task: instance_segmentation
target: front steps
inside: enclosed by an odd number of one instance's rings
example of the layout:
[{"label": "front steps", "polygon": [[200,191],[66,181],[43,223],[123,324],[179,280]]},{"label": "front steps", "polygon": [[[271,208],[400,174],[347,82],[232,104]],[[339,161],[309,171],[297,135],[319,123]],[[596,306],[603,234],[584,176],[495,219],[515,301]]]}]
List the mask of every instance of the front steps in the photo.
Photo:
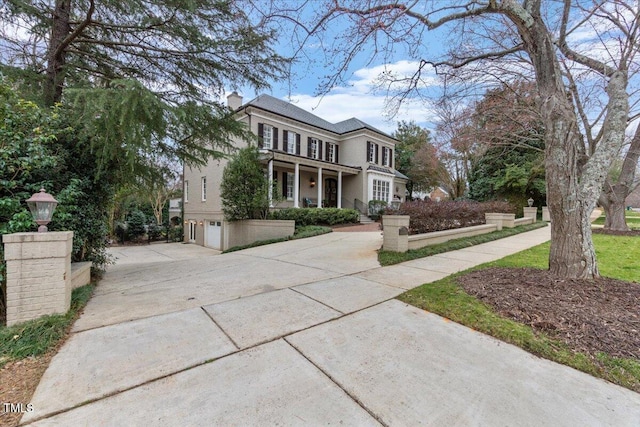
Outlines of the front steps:
[{"label": "front steps", "polygon": [[371,218],[364,214],[361,214],[360,217],[360,224],[369,224],[374,222]]}]

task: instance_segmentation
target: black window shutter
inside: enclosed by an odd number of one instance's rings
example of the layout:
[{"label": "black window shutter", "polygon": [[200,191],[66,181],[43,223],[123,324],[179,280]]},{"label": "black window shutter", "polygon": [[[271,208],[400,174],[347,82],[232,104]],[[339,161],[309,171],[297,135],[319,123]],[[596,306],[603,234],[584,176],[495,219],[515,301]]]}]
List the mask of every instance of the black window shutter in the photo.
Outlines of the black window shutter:
[{"label": "black window shutter", "polygon": [[263,142],[264,128],[264,124],[262,123],[258,123],[258,146],[259,148],[263,148]]},{"label": "black window shutter", "polygon": [[300,152],[301,138],[300,134],[296,134],[296,153],[294,154],[300,155]]},{"label": "black window shutter", "polygon": [[335,154],[335,162],[338,163],[339,163],[339,147],[337,144],[334,146]]},{"label": "black window shutter", "polygon": [[312,138],[310,137],[308,137],[307,155],[307,157],[311,157],[311,150]]},{"label": "black window shutter", "polygon": [[282,196],[286,198],[287,194],[287,172],[283,172],[282,175]]},{"label": "black window shutter", "polygon": [[288,131],[284,130],[283,131],[283,151],[287,152],[288,150]]},{"label": "black window shutter", "polygon": [[319,140],[318,143],[317,154],[317,158],[320,160],[324,159],[323,158],[323,141]]},{"label": "black window shutter", "polygon": [[375,163],[378,164],[379,160],[379,148],[378,144],[374,144],[375,148]]},{"label": "black window shutter", "polygon": [[272,129],[272,135],[273,145],[272,149],[277,150],[278,150],[278,128],[274,127]]}]

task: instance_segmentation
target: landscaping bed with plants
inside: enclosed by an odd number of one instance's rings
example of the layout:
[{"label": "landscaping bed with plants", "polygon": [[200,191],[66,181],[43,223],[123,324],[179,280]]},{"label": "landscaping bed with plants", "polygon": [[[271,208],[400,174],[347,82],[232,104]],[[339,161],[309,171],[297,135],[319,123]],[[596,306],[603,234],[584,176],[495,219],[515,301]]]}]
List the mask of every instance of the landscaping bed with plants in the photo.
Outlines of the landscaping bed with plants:
[{"label": "landscaping bed with plants", "polygon": [[351,209],[325,208],[320,209],[316,208],[288,208],[271,211],[269,215],[269,219],[278,220],[294,220],[296,223],[296,227],[314,225],[326,225],[347,224],[358,223],[360,218],[360,214],[357,210]]},{"label": "landscaping bed with plants", "polygon": [[397,209],[391,208],[385,209],[384,215],[410,215],[409,234],[419,234],[485,224],[485,213],[515,213],[514,206],[506,202],[489,202],[461,201],[447,201],[437,202],[417,200],[400,204]]},{"label": "landscaping bed with plants", "polygon": [[[51,359],[57,352],[66,339],[73,323],[79,316],[92,294],[95,285],[91,284],[73,290],[71,307],[67,315],[51,315],[10,327],[0,326],[0,402],[17,403],[28,403]],[[17,425],[22,414],[0,411],[0,426],[10,426]]]}]

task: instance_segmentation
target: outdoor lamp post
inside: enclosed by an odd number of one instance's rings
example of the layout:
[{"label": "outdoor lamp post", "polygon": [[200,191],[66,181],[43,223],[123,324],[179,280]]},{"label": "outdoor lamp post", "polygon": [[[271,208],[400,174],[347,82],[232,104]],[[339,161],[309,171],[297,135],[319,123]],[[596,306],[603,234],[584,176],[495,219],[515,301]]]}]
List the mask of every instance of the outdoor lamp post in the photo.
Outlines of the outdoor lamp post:
[{"label": "outdoor lamp post", "polygon": [[527,201],[529,207],[532,207],[533,206],[534,200],[533,198],[529,198]]},{"label": "outdoor lamp post", "polygon": [[48,232],[47,225],[51,220],[54,211],[58,203],[58,201],[54,199],[52,195],[46,193],[45,189],[41,188],[39,192],[34,194],[28,199],[26,201],[29,208],[34,218],[35,222],[39,225],[38,232]]}]

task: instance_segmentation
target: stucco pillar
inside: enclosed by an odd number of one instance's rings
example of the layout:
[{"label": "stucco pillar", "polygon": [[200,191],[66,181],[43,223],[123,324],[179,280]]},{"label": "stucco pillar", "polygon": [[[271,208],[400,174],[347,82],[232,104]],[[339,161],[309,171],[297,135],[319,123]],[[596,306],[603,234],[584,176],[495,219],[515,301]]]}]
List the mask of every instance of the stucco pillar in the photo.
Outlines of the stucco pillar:
[{"label": "stucco pillar", "polygon": [[317,200],[318,198],[317,206],[318,208],[322,208],[322,195],[323,190],[322,173],[322,168],[320,167],[318,168],[317,187]]},{"label": "stucco pillar", "polygon": [[536,222],[537,218],[537,207],[524,207],[523,209],[525,218],[532,218],[534,223]]},{"label": "stucco pillar", "polygon": [[294,206],[295,208],[299,208],[299,192],[300,180],[299,167],[299,163],[295,163],[294,170]]},{"label": "stucco pillar", "polygon": [[542,209],[542,221],[550,222],[550,214],[549,210],[547,206],[543,206]]},{"label": "stucco pillar", "polygon": [[383,233],[383,250],[397,252],[406,252],[408,249],[408,230],[410,222],[410,216],[406,215],[382,215]]},{"label": "stucco pillar", "polygon": [[44,315],[66,313],[70,307],[72,286],[71,281],[71,258],[73,231],[63,232],[29,233],[6,234],[2,238],[5,248],[5,258],[7,267],[6,310],[7,326],[37,318]]},{"label": "stucco pillar", "polygon": [[497,226],[497,230],[502,230],[502,228],[515,228],[515,214],[503,213],[485,213],[485,220],[486,224],[494,224]]},{"label": "stucco pillar", "polygon": [[342,195],[342,171],[338,171],[337,190],[337,208],[341,209],[342,207],[341,203]]}]

